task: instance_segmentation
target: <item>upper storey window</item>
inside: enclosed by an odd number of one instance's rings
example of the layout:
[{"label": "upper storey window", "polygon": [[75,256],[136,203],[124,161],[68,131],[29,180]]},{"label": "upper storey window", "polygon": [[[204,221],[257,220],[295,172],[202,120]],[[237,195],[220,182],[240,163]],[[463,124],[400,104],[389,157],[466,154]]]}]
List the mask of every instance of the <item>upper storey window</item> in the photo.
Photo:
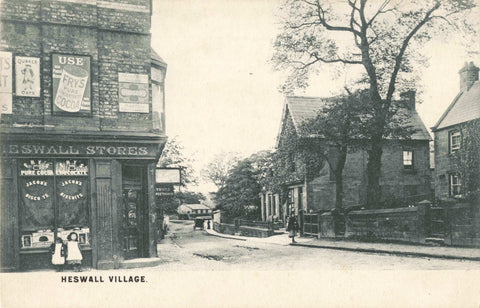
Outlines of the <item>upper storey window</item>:
[{"label": "upper storey window", "polygon": [[165,104],[164,95],[164,87],[165,71],[164,69],[152,66],[151,72],[152,82],[152,111],[153,129],[164,132],[165,130],[165,119],[164,108]]},{"label": "upper storey window", "polygon": [[449,148],[450,153],[453,153],[460,149],[460,140],[461,136],[459,131],[452,131],[450,132],[449,133],[449,142],[450,150]]}]

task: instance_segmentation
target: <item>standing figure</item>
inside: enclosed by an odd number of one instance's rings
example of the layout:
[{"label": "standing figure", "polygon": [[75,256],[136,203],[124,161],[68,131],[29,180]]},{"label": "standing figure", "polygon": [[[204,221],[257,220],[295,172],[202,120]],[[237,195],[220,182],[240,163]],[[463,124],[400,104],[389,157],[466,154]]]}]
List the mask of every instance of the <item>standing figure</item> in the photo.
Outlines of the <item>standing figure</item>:
[{"label": "standing figure", "polygon": [[51,261],[54,266],[55,267],[57,272],[59,272],[63,271],[63,268],[65,263],[66,247],[63,241],[60,237],[57,237],[56,242],[51,245],[50,247],[50,251],[52,255],[52,257]]},{"label": "standing figure", "polygon": [[294,239],[295,235],[296,237],[296,232],[298,231],[299,227],[297,219],[293,210],[288,220],[286,231],[289,231],[289,236],[292,240],[292,243],[296,243],[296,241]]},{"label": "standing figure", "polygon": [[81,266],[82,260],[83,258],[80,249],[78,239],[78,235],[76,232],[72,232],[68,235],[67,240],[68,240],[67,245],[67,257],[66,259],[68,264],[73,265],[74,271],[76,272],[80,272],[82,271]]}]

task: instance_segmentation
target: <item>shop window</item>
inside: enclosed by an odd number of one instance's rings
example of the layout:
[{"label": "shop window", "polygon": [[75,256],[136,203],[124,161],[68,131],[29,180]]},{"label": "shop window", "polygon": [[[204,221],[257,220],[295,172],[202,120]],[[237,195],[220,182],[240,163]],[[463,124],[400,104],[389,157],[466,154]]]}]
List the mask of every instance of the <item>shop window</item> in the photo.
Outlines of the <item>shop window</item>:
[{"label": "shop window", "polygon": [[458,150],[460,149],[460,142],[461,136],[459,131],[456,130],[454,131],[449,132],[449,151],[450,153],[454,153]]},{"label": "shop window", "polygon": [[450,181],[449,179],[450,185],[450,196],[457,197],[461,197],[461,180],[458,174],[450,174]]},{"label": "shop window", "polygon": [[88,166],[85,161],[77,160],[58,160],[31,159],[20,162],[20,177],[19,182],[21,195],[20,200],[20,217],[21,245],[22,249],[37,248],[48,248],[54,241],[55,235],[65,240],[72,231],[78,234],[80,244],[89,245],[90,241],[88,193]]},{"label": "shop window", "polygon": [[404,150],[403,153],[403,165],[404,169],[413,169],[413,160],[414,156],[413,155],[413,151],[409,150]]}]

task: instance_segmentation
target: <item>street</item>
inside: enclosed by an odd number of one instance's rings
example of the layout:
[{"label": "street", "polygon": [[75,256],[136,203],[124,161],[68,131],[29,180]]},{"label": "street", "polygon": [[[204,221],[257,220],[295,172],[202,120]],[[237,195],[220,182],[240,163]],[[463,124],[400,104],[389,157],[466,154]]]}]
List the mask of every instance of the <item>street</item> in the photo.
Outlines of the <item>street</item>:
[{"label": "street", "polygon": [[284,245],[261,243],[254,241],[242,241],[217,237],[209,234],[202,230],[193,231],[193,225],[191,221],[171,221],[170,230],[166,237],[158,247],[158,254],[164,263],[150,270],[164,270],[168,271],[185,270],[267,270],[379,270],[478,270],[480,262],[470,261],[435,259],[354,252],[325,249],[321,249]]}]

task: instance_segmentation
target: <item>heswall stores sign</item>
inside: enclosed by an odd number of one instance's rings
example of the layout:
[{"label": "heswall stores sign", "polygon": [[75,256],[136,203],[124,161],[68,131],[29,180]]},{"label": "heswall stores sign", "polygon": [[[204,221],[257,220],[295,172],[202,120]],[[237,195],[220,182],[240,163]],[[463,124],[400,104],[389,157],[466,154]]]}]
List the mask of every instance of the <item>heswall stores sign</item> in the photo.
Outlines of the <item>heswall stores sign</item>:
[{"label": "heswall stores sign", "polygon": [[52,54],[52,68],[53,90],[53,110],[54,114],[89,115],[91,112],[91,85],[90,56],[85,56],[58,54]]}]

